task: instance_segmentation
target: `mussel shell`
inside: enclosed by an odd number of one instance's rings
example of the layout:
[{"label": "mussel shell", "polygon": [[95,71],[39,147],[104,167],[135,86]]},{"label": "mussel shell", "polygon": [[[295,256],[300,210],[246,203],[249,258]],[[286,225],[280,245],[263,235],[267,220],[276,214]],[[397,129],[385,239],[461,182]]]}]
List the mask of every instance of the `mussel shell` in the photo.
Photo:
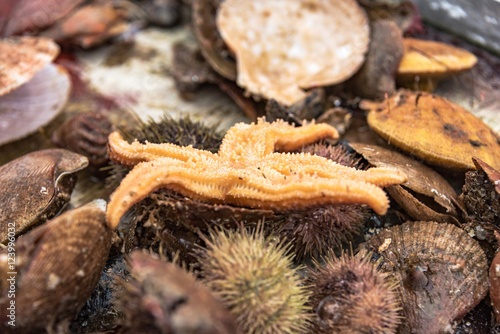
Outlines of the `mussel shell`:
[{"label": "mussel shell", "polygon": [[486,257],[478,242],[471,238],[466,232],[451,224],[441,224],[433,222],[407,222],[402,225],[391,227],[374,236],[367,243],[368,250],[379,253],[383,259],[382,270],[394,274],[395,278],[400,282],[399,293],[402,304],[403,322],[399,329],[399,333],[441,333],[451,329],[454,320],[459,319],[464,316],[484,298],[488,291],[488,266]]},{"label": "mussel shell", "polygon": [[[15,333],[35,333],[64,319],[71,319],[91,294],[99,278],[107,259],[111,243],[111,232],[105,223],[105,211],[106,203],[102,200],[97,200],[79,208],[69,211],[24,235],[18,239],[14,246],[16,255],[15,280],[15,300],[16,310]],[[6,309],[12,299],[8,294],[8,287],[2,287],[0,298],[0,303],[2,310]],[[8,246],[0,255],[0,268],[6,268]],[[8,332],[14,328],[6,324],[6,315],[2,312],[0,327]],[[7,270],[0,273],[2,283],[6,281]]]},{"label": "mussel shell", "polygon": [[0,243],[4,243],[8,237],[9,228],[15,228],[15,237],[53,217],[69,200],[76,181],[74,173],[84,168],[89,164],[87,158],[75,153],[62,149],[49,149],[29,153],[0,167],[0,183],[2,187],[0,194]]}]

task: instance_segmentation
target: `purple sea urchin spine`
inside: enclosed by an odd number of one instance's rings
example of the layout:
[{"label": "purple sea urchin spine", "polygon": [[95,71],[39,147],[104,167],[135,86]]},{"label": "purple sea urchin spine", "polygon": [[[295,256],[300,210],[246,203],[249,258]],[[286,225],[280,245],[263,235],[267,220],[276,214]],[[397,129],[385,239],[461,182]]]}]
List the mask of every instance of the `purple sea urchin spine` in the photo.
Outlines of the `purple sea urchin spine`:
[{"label": "purple sea urchin spine", "polygon": [[310,272],[307,283],[312,291],[311,306],[316,315],[313,325],[313,333],[365,333],[384,334],[395,333],[400,321],[399,310],[400,310],[395,283],[388,274],[379,272],[376,268],[377,264],[370,262],[369,257],[351,256],[344,254],[338,259],[332,254],[325,258],[325,265],[316,262],[316,269]]}]

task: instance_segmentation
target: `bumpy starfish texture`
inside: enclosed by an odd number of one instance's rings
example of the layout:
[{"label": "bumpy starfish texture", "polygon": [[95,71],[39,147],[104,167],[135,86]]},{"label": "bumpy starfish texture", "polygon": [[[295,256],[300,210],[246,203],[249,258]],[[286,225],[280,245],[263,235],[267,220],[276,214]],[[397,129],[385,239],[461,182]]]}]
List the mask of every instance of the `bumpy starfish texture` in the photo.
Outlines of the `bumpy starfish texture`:
[{"label": "bumpy starfish texture", "polygon": [[404,182],[407,175],[390,168],[372,168],[366,171],[358,170],[340,165],[328,159],[308,154],[280,153],[274,151],[293,151],[324,138],[339,138],[336,129],[326,124],[308,124],[297,128],[280,120],[272,123],[259,119],[257,124],[238,123],[228,130],[217,154],[202,150],[165,143],[159,144],[133,142],[129,145],[116,131],[110,135],[108,148],[110,157],[113,161],[129,166],[135,166],[112,195],[107,212],[107,221],[111,228],[115,228],[127,210],[154,191],[160,188],[168,188],[196,200],[283,211],[293,208],[312,207],[327,203],[354,203],[367,204],[380,214],[384,214],[388,207],[388,199],[381,187]]}]

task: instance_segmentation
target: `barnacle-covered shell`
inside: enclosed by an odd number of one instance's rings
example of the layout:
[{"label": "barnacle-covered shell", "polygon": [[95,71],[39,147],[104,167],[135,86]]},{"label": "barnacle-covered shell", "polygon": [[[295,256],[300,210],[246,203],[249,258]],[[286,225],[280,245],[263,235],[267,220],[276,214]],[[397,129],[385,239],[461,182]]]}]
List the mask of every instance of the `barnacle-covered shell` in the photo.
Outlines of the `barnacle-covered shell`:
[{"label": "barnacle-covered shell", "polygon": [[15,227],[15,237],[51,218],[60,211],[63,206],[70,200],[71,193],[76,181],[74,173],[86,167],[88,163],[87,158],[75,153],[62,149],[49,149],[29,153],[0,167],[0,183],[2,187],[0,194],[0,243],[7,241],[8,227]]},{"label": "barnacle-covered shell", "polygon": [[0,273],[2,292],[0,299],[0,303],[2,310],[6,309],[12,299],[7,294],[9,287],[4,285],[9,271],[16,272],[15,283],[16,327],[6,326],[6,314],[2,312],[0,328],[4,327],[2,333],[9,332],[15,327],[15,333],[40,333],[44,328],[53,326],[64,319],[71,319],[91,294],[98,280],[106,262],[111,243],[111,232],[105,224],[105,211],[106,203],[102,200],[97,200],[79,208],[69,211],[24,235],[17,240],[13,246],[16,258],[14,270],[7,270],[9,247],[0,254]]},{"label": "barnacle-covered shell", "polygon": [[488,291],[488,264],[484,253],[479,244],[464,231],[454,225],[431,222],[408,222],[383,231],[368,241],[366,246],[369,250],[380,254],[383,259],[382,270],[393,274],[400,284],[399,293],[402,304],[403,323],[399,329],[399,333],[439,333],[449,331],[454,320],[459,319],[468,313],[472,309],[484,298]]},{"label": "barnacle-covered shell", "polygon": [[67,120],[57,131],[53,133],[51,140],[57,145],[68,149],[85,156],[89,159],[89,163],[95,167],[100,167],[105,165],[110,161],[107,152],[107,143],[109,134],[113,131],[113,126],[108,118],[100,112],[89,112],[78,114]]},{"label": "barnacle-covered shell", "polygon": [[209,289],[196,280],[193,276],[172,263],[168,263],[140,251],[135,251],[130,254],[129,263],[131,274],[133,278],[130,282],[120,282],[124,289],[117,294],[116,306],[125,314],[125,321],[124,325],[128,333],[189,333],[212,334],[234,334],[241,333],[238,329],[234,318],[225,307],[220,304],[213,296]]},{"label": "barnacle-covered shell", "polygon": [[377,167],[392,167],[405,172],[408,178],[405,182],[400,185],[393,185],[385,188],[391,196],[411,217],[417,220],[429,220],[452,223],[456,222],[456,216],[458,215],[453,203],[459,200],[454,190],[448,182],[440,175],[430,168],[415,160],[397,152],[393,151],[374,145],[355,143],[349,143],[349,146],[364,157],[369,163]]},{"label": "barnacle-covered shell", "polygon": [[57,44],[50,39],[37,37],[12,37],[0,40],[0,63],[2,66],[0,69],[0,96],[5,94],[27,82],[40,70],[52,61],[56,57],[59,52],[59,48]]},{"label": "barnacle-covered shell", "polygon": [[461,196],[467,209],[469,216],[484,222],[500,225],[500,172],[496,170],[484,162],[477,158],[472,159],[478,171],[471,171],[466,173],[465,178],[465,183],[463,187],[463,192]]},{"label": "barnacle-covered shell", "polygon": [[381,136],[395,146],[432,164],[455,170],[470,170],[475,168],[471,158],[476,156],[496,169],[500,169],[500,136],[494,132],[481,120],[463,108],[441,97],[423,92],[416,93],[401,89],[397,94],[381,103],[376,103],[365,101],[361,104],[362,108],[370,110],[367,119],[369,126]]},{"label": "barnacle-covered shell", "polygon": [[31,80],[20,87],[3,96],[0,97],[0,117],[2,121],[0,123],[0,145],[20,139],[33,133],[56,117],[63,108],[68,100],[71,88],[71,82],[67,71],[61,66],[52,64],[48,64],[36,73]]}]

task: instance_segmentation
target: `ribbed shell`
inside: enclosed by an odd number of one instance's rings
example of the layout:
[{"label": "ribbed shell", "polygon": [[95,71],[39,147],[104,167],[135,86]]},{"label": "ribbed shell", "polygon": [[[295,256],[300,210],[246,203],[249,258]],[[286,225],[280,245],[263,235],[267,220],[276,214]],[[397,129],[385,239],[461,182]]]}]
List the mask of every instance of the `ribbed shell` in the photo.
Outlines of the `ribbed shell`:
[{"label": "ribbed shell", "polygon": [[[419,333],[426,334],[439,333],[451,328],[453,321],[464,316],[484,298],[488,291],[488,267],[485,255],[478,243],[464,231],[454,225],[431,222],[408,222],[383,231],[379,234],[374,236],[367,244],[367,248],[380,254],[383,258],[382,270],[393,273],[400,284],[399,292],[402,303],[404,320],[399,329],[399,333]],[[420,279],[416,282],[415,277],[420,277],[422,270],[427,279]]]}]

